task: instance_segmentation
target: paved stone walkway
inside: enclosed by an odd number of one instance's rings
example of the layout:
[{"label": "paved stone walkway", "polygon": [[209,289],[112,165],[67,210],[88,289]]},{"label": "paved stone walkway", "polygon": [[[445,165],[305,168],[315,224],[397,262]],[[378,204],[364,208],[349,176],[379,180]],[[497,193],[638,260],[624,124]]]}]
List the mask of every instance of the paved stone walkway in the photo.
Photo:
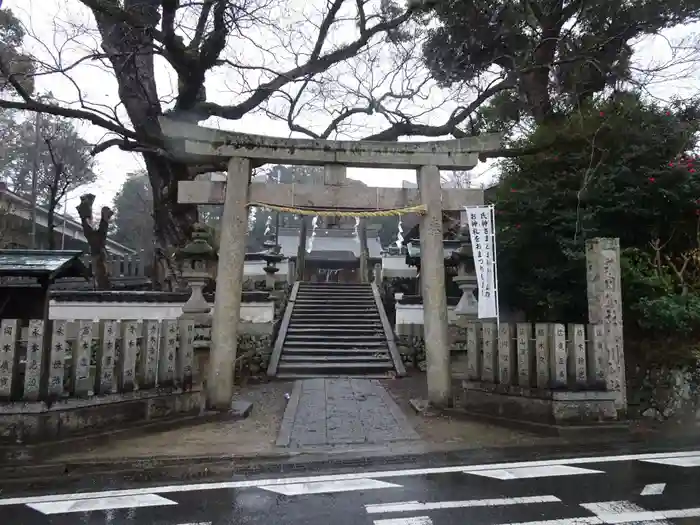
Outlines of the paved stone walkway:
[{"label": "paved stone walkway", "polygon": [[377,380],[342,378],[319,378],[296,381],[285,412],[276,446],[295,448],[313,446],[329,446],[359,444],[379,444],[420,439],[401,410]]}]

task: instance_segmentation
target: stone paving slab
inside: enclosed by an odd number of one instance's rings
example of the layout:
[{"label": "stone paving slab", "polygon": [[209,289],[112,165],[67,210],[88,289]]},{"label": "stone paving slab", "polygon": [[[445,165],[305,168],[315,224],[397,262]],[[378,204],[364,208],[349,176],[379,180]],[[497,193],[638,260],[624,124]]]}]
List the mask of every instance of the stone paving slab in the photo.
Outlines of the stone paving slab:
[{"label": "stone paving slab", "polygon": [[317,378],[296,381],[284,415],[276,445],[282,447],[297,448],[301,447],[370,444],[384,444],[421,439],[404,414],[381,384],[377,380],[346,378]]}]

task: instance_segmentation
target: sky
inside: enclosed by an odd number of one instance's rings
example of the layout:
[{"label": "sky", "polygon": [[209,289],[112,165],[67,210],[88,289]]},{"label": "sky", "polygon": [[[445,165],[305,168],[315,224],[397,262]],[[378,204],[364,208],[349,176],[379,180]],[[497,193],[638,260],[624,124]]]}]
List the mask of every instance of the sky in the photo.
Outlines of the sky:
[{"label": "sky", "polygon": [[[86,49],[99,49],[99,38],[94,33],[95,24],[89,11],[76,0],[3,0],[2,7],[12,9],[27,27],[29,35],[25,42],[25,49],[47,62],[67,64],[86,54]],[[317,7],[326,4],[317,0],[293,0],[282,4],[286,7],[278,13],[285,30],[280,33],[279,28],[247,28],[244,37],[232,44],[230,57],[248,63],[269,63],[269,55],[275,55],[275,61],[288,65],[293,58],[290,52],[297,42],[315,31],[313,23],[320,15]],[[73,103],[78,99],[75,85],[80,86],[80,96],[91,103],[114,107],[118,102],[116,83],[111,72],[89,61],[72,68],[69,79],[60,73],[39,77],[36,83],[39,91],[50,91],[60,100]],[[110,205],[127,174],[144,167],[139,155],[112,148],[97,157],[98,182],[69,197],[68,212],[73,215],[81,193],[91,191],[97,195],[97,206]],[[648,39],[637,44],[635,59],[642,65],[665,63],[671,56],[668,42],[690,37],[698,31],[700,23],[666,32],[663,38]],[[237,131],[285,137],[291,136],[286,123],[273,119],[258,111],[236,121],[219,121],[212,119],[205,124]],[[240,79],[227,68],[207,76],[207,99],[223,104],[237,99],[244,83],[258,84],[252,74]],[[377,72],[391,65],[393,57],[377,46],[367,56],[370,63],[356,62],[330,72],[344,85],[356,78],[380,77]],[[420,118],[426,123],[438,123],[463,100],[466,94],[439,90],[432,86],[420,104],[414,104],[412,109],[417,115],[422,109],[445,104]],[[348,169],[348,176],[362,181],[370,186],[399,187],[404,179],[415,183],[415,173],[408,170],[384,170]],[[696,93],[700,84],[697,71],[689,77],[662,82],[649,86],[650,95],[665,100],[674,95],[690,95]],[[158,63],[156,77],[160,96],[174,92],[174,76],[163,63]],[[496,164],[492,161],[475,167],[473,184],[489,184],[497,172]],[[377,121],[354,121],[342,138],[356,139],[376,129]],[[76,122],[80,132],[88,141],[97,142],[103,137],[104,131],[88,124]],[[310,111],[305,122],[312,126],[323,118]],[[344,33],[338,33],[332,40],[333,44],[343,43]],[[320,96],[333,99],[333,91],[320,89]],[[404,86],[419,79],[405,76],[402,80]],[[350,88],[360,92],[364,85],[355,83]],[[419,74],[421,69],[414,63],[412,73]],[[281,33],[293,35],[284,41]],[[676,76],[677,70],[667,72],[668,76]]]}]

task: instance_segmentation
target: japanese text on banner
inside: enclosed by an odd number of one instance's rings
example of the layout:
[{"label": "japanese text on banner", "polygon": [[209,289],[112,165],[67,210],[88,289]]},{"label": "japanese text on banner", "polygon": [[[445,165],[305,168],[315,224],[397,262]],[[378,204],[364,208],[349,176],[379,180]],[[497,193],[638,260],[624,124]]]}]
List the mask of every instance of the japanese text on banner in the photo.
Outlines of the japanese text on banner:
[{"label": "japanese text on banner", "polygon": [[495,267],[494,230],[492,211],[491,207],[485,206],[478,207],[465,207],[467,215],[478,287],[478,318],[498,318],[498,312]]}]

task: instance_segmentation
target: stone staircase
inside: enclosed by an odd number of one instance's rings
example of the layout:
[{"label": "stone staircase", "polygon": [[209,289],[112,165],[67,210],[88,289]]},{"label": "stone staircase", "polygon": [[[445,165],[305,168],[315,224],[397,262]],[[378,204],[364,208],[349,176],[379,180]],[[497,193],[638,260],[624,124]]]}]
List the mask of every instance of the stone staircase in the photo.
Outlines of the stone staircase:
[{"label": "stone staircase", "polygon": [[386,317],[379,310],[382,306],[376,288],[369,284],[312,283],[301,282],[298,286],[294,299],[288,306],[286,332],[283,325],[275,349],[278,355],[273,354],[272,365],[267,374],[282,378],[303,378],[336,376],[365,377],[386,377],[394,374],[401,375],[405,373],[391,334],[387,337]]}]

